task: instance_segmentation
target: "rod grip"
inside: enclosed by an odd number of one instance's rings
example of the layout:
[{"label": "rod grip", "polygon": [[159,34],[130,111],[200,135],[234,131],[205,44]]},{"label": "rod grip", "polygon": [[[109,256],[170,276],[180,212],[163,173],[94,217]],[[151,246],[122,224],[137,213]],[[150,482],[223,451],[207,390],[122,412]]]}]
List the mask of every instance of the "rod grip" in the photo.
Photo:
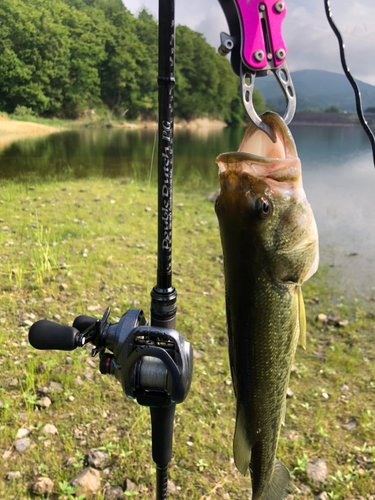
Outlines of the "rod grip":
[{"label": "rod grip", "polygon": [[56,350],[69,351],[73,350],[77,347],[76,342],[76,337],[79,332],[76,328],[58,324],[47,320],[41,320],[34,323],[29,330],[29,343],[35,348],[41,350]]}]

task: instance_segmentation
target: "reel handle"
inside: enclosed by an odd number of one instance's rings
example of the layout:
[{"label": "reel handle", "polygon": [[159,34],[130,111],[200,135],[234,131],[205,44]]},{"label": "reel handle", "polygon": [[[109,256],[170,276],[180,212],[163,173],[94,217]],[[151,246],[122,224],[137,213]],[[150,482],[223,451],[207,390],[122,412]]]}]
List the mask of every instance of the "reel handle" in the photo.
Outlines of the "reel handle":
[{"label": "reel handle", "polygon": [[30,344],[35,348],[41,350],[55,350],[70,351],[75,349],[78,345],[76,341],[77,337],[80,333],[76,328],[58,324],[47,320],[41,320],[34,323],[29,330],[29,336],[28,336]]}]

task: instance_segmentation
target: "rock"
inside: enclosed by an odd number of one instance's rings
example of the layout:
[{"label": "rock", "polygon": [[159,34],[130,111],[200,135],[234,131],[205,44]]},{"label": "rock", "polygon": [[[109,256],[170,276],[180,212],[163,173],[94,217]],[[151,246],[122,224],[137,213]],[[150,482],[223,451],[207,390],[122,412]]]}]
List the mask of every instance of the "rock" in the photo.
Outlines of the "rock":
[{"label": "rock", "polygon": [[23,428],[22,428],[17,431],[17,433],[16,438],[19,439],[23,438],[29,435],[30,434],[30,430]]},{"label": "rock", "polygon": [[100,475],[98,471],[90,467],[88,467],[81,471],[79,474],[69,481],[69,484],[78,489],[76,493],[77,496],[84,494],[95,493],[100,489]]},{"label": "rock", "polygon": [[48,408],[52,403],[50,399],[46,396],[42,398],[41,398],[39,402],[37,403],[39,407],[44,408]]},{"label": "rock", "polygon": [[315,485],[319,484],[324,483],[328,475],[328,469],[326,463],[323,459],[319,459],[313,462],[308,462],[306,466],[307,475]]},{"label": "rock", "polygon": [[167,488],[167,492],[172,495],[177,493],[177,488],[174,482],[170,479],[168,479]]},{"label": "rock", "polygon": [[73,402],[75,400],[74,396],[70,395],[70,397],[69,395],[67,399],[69,402]]},{"label": "rock", "polygon": [[21,438],[23,439],[16,440],[14,444],[14,448],[17,449],[15,450],[21,453],[25,451],[30,445],[31,442],[29,438]]},{"label": "rock", "polygon": [[43,428],[42,430],[43,434],[48,435],[54,435],[58,433],[57,428],[52,424],[46,424]]},{"label": "rock", "polygon": [[39,477],[32,487],[32,491],[36,494],[47,494],[52,493],[54,487],[54,483],[47,477]]},{"label": "rock", "polygon": [[75,384],[79,386],[82,386],[84,383],[82,379],[79,375],[77,375],[74,380]]},{"label": "rock", "polygon": [[88,462],[90,466],[99,469],[103,468],[107,463],[109,459],[109,457],[108,453],[102,450],[98,449],[92,449],[89,451],[88,458]]},{"label": "rock", "polygon": [[351,419],[347,422],[342,424],[341,427],[346,430],[350,431],[358,427],[358,423],[355,418]]},{"label": "rock", "polygon": [[20,479],[22,476],[20,471],[10,471],[12,472],[8,472],[5,476],[5,478],[7,481],[11,481],[16,479]]},{"label": "rock", "polygon": [[61,393],[63,390],[63,385],[57,382],[50,381],[47,385],[47,386],[51,392],[56,392]]},{"label": "rock", "polygon": [[4,452],[2,456],[3,459],[6,460],[10,458],[12,454],[13,453],[9,450],[8,450]]},{"label": "rock", "polygon": [[312,354],[313,356],[318,358],[321,359],[325,360],[326,356],[325,352],[315,351],[313,351]]},{"label": "rock", "polygon": [[37,366],[36,371],[38,373],[44,373],[46,371],[47,367],[44,363],[42,363]]},{"label": "rock", "polygon": [[329,500],[328,494],[324,491],[325,492],[321,492],[317,497],[316,495],[316,500]]},{"label": "rock", "polygon": [[340,317],[336,314],[330,313],[332,314],[329,314],[327,319],[329,324],[336,324],[340,321]]},{"label": "rock", "polygon": [[349,321],[347,320],[340,320],[342,321],[338,321],[336,324],[336,326],[343,327],[347,325],[348,325]]},{"label": "rock", "polygon": [[140,488],[133,482],[129,479],[127,478],[125,481],[125,491],[128,492],[139,492]]},{"label": "rock", "polygon": [[350,389],[348,385],[344,384],[340,387],[340,390],[343,392],[348,392]]},{"label": "rock", "polygon": [[323,325],[327,324],[328,320],[328,319],[327,315],[326,315],[322,313],[319,313],[317,317],[317,321],[323,324]]},{"label": "rock", "polygon": [[294,393],[288,386],[286,396],[288,398],[292,398],[294,395]]},{"label": "rock", "polygon": [[68,285],[65,283],[61,283],[59,287],[60,291],[66,291],[68,289]]},{"label": "rock", "polygon": [[120,500],[125,499],[125,496],[121,487],[119,486],[115,486],[113,487],[109,487],[109,488],[105,490],[104,499],[107,500]]},{"label": "rock", "polygon": [[45,396],[50,392],[48,387],[44,386],[37,388],[37,393]]}]

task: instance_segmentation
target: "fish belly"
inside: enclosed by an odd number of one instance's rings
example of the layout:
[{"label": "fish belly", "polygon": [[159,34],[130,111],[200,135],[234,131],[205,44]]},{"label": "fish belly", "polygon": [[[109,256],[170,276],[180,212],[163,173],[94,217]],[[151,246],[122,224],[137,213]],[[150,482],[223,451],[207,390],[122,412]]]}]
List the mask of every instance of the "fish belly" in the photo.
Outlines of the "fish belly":
[{"label": "fish belly", "polygon": [[[299,331],[298,314],[298,287],[295,285],[272,282],[266,274],[260,257],[244,233],[237,233],[234,221],[228,220],[226,224],[221,219],[220,226],[224,258],[229,354],[234,388],[237,401],[237,413],[234,443],[234,455],[237,468],[244,474],[250,469],[253,491],[253,499],[272,500],[282,500],[290,479],[288,471],[275,459],[280,429],[285,414],[285,400],[290,371],[297,344]],[[278,481],[282,486],[273,493]]]}]

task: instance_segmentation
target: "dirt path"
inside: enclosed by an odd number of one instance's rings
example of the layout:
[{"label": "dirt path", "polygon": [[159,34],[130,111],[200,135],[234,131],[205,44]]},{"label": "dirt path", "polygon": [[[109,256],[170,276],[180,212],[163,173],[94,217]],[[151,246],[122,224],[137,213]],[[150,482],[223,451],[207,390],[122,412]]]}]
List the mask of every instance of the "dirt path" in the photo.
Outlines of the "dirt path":
[{"label": "dirt path", "polygon": [[0,149],[3,149],[13,141],[36,137],[61,131],[59,128],[35,123],[29,122],[24,122],[15,120],[11,120],[0,115]]}]

